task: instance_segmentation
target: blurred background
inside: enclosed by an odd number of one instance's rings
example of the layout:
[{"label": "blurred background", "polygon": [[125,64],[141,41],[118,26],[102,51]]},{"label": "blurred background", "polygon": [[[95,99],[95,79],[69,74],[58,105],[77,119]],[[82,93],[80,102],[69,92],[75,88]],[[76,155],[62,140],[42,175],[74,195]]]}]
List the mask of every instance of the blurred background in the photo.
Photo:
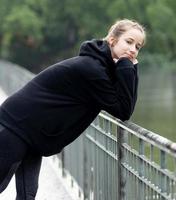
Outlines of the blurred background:
[{"label": "blurred background", "polygon": [[88,40],[94,38],[101,38],[105,36],[111,24],[118,19],[127,18],[134,19],[143,24],[147,32],[147,42],[145,47],[141,51],[139,57],[140,66],[139,67],[140,80],[139,89],[139,96],[136,108],[132,118],[133,122],[153,131],[176,142],[176,133],[175,129],[176,119],[176,39],[176,29],[176,0],[119,0],[103,0],[99,1],[91,0],[66,0],[62,1],[56,0],[0,0],[0,59],[10,61],[24,67],[34,73],[37,73],[54,63],[67,58],[78,55],[80,45],[84,40]]}]

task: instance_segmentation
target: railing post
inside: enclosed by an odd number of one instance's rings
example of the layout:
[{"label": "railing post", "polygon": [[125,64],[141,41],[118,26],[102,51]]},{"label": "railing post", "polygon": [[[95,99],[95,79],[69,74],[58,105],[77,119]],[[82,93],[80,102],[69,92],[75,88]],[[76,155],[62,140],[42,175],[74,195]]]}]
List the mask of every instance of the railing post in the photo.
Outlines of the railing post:
[{"label": "railing post", "polygon": [[122,146],[123,141],[124,143],[124,130],[120,127],[119,126],[117,133],[117,155],[118,165],[117,163],[118,169],[118,178],[117,176],[118,180],[118,200],[126,200],[126,193],[125,189],[126,181],[126,175],[123,167],[122,164],[124,160],[124,152]]},{"label": "railing post", "polygon": [[86,133],[83,137],[83,140],[85,145],[83,147],[83,178],[84,176],[83,181],[83,187],[84,199],[87,200],[88,200],[88,195],[89,197],[88,191],[89,193],[88,188],[88,168],[87,153],[87,144]]},{"label": "railing post", "polygon": [[[144,199],[145,193],[143,182],[139,180],[138,187],[138,192],[139,190],[138,195],[138,196],[137,200],[140,200]],[[143,160],[139,157],[138,164],[138,169],[139,177],[144,178],[144,169],[145,171],[144,166]],[[140,156],[142,157],[145,153],[144,154],[145,150],[145,146],[144,146],[145,144],[143,140],[141,139],[139,139],[139,156]]]},{"label": "railing post", "polygon": [[[167,184],[166,175],[165,177],[163,173],[161,173],[160,176],[160,184],[161,192],[166,193],[167,191]],[[164,151],[160,150],[160,166],[162,170],[165,170],[166,168],[166,153]],[[162,200],[164,200],[163,196],[161,199]]]},{"label": "railing post", "polygon": [[65,164],[64,153],[64,149],[61,153],[61,159],[62,163],[61,161],[62,165],[62,176],[65,177],[66,176],[65,171]]}]

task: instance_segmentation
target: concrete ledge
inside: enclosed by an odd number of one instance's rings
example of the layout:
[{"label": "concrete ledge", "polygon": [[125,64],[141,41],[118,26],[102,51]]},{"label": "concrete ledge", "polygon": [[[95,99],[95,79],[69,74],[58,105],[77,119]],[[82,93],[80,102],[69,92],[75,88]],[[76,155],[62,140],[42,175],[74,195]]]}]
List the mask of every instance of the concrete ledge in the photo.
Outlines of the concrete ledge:
[{"label": "concrete ledge", "polygon": [[62,165],[61,164],[58,158],[57,159],[57,155],[55,155],[50,157],[49,156],[49,161],[51,165],[51,166],[56,173],[58,177],[62,183],[65,188],[66,188],[68,194],[69,193],[70,195],[72,200],[84,200],[84,197],[82,189],[81,189],[73,178],[66,170],[64,170],[65,176],[64,178],[62,175],[62,171],[61,167],[58,167]]}]

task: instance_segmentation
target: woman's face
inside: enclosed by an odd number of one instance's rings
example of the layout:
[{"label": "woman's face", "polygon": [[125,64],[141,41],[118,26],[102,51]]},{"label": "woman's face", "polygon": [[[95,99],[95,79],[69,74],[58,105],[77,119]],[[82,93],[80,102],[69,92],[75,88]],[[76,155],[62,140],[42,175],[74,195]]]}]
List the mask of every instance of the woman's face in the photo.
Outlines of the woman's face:
[{"label": "woman's face", "polygon": [[112,58],[114,59],[118,59],[122,57],[126,57],[128,58],[134,63],[136,59],[140,49],[142,47],[144,40],[144,35],[140,30],[133,28],[130,29],[124,33],[116,40],[110,39],[110,43]]}]

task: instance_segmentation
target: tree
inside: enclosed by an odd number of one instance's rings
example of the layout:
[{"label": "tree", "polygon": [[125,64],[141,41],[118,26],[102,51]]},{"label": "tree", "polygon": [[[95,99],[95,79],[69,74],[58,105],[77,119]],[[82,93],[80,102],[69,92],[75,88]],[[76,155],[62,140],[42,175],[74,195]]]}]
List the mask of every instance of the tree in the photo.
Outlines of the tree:
[{"label": "tree", "polygon": [[170,57],[171,59],[174,55],[175,57],[176,49],[176,43],[175,36],[176,28],[176,24],[175,20],[172,21],[170,20],[175,18],[175,14],[174,10],[170,7],[166,3],[165,1],[156,1],[154,4],[149,6],[147,10],[148,17],[150,21],[151,28],[152,30],[151,37],[150,37],[153,42],[151,43],[149,48],[151,52],[158,52]]},{"label": "tree", "polygon": [[172,20],[170,24],[171,19],[175,19],[175,15],[176,4],[174,0],[118,0],[112,0],[109,4],[109,0],[101,0],[101,2],[92,0],[67,0],[63,1],[53,0],[16,0],[10,1],[4,0],[0,0],[0,24],[1,28],[0,33],[1,53],[0,51],[1,57],[5,58],[26,67],[34,72],[38,71],[52,63],[65,58],[76,55],[79,49],[80,43],[86,40],[94,38],[101,38],[105,36],[110,25],[117,19],[128,18],[137,20],[146,27],[148,37],[147,38],[147,44],[143,52],[144,56],[148,59],[149,55],[160,58],[162,57],[174,60],[176,52],[176,42],[175,38],[176,26],[176,21]]}]

